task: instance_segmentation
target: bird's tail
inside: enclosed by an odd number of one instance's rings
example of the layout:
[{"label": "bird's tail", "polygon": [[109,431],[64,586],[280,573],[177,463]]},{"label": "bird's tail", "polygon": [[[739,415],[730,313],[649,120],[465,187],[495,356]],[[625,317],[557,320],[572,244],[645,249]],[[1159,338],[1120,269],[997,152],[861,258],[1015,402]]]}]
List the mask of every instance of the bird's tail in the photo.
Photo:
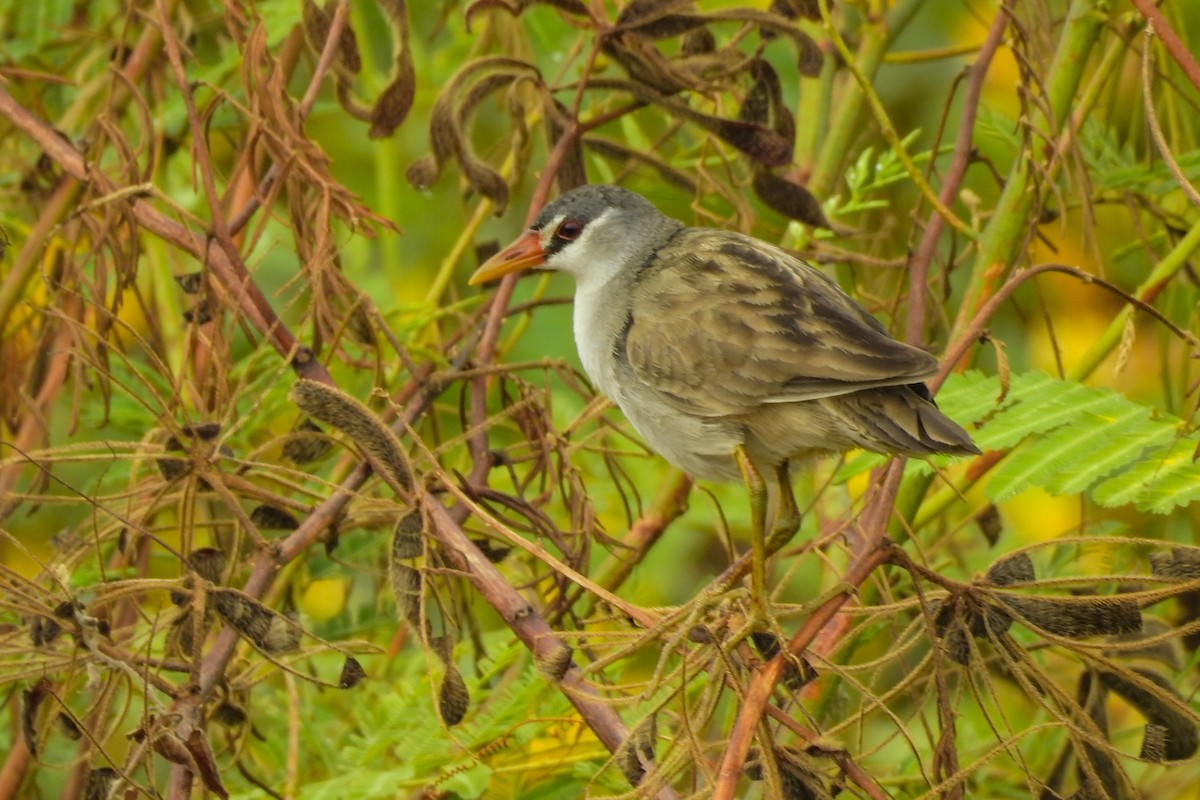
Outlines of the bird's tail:
[{"label": "bird's tail", "polygon": [[860,445],[871,450],[919,457],[939,453],[959,455],[979,455],[980,451],[966,431],[937,408],[923,383],[909,386],[882,387],[837,397],[836,412],[845,418],[849,428],[855,430],[861,438]]}]

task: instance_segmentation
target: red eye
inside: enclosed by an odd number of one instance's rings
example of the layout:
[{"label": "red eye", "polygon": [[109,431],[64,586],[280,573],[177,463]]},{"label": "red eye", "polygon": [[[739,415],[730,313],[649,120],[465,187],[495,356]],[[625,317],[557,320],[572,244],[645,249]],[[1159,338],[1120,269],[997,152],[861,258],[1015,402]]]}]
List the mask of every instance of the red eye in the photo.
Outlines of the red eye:
[{"label": "red eye", "polygon": [[569,218],[560,223],[555,232],[555,237],[564,241],[571,241],[579,237],[583,230],[583,224],[574,218]]}]

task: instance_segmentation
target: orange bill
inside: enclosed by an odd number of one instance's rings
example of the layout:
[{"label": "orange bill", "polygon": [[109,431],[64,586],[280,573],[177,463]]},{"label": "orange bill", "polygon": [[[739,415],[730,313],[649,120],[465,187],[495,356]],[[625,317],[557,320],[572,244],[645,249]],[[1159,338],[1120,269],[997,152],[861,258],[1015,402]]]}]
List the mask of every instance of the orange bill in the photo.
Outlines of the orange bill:
[{"label": "orange bill", "polygon": [[468,280],[469,285],[476,285],[490,281],[522,269],[539,265],[544,262],[545,254],[541,244],[540,234],[536,231],[528,231],[512,243],[485,262]]}]

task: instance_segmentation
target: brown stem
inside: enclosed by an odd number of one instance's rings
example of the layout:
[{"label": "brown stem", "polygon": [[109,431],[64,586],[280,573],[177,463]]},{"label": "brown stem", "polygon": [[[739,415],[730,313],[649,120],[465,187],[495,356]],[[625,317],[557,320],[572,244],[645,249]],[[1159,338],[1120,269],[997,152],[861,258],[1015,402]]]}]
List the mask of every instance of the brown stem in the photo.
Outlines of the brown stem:
[{"label": "brown stem", "polygon": [[783,676],[785,669],[799,657],[876,568],[887,561],[889,550],[885,541],[887,525],[903,473],[904,459],[896,459],[890,463],[871,501],[861,514],[862,535],[855,546],[855,558],[842,579],[844,589],[824,602],[806,621],[789,642],[787,648],[761,667],[755,674],[743,700],[718,772],[712,800],[733,800],[753,738],[775,686]]},{"label": "brown stem", "polygon": [[1153,0],[1132,0],[1133,4],[1152,27],[1155,34],[1159,37],[1167,51],[1176,62],[1194,87],[1200,91],[1200,66],[1187,46],[1173,29]]},{"label": "brown stem", "polygon": [[[1007,1],[996,15],[976,60],[969,70],[960,125],[957,131],[952,161],[939,194],[939,200],[948,208],[957,196],[973,154],[973,133],[983,84],[993,57],[1001,42],[1009,20]],[[909,309],[906,331],[906,342],[920,345],[923,338],[929,269],[945,224],[944,216],[936,212],[931,214],[918,247],[909,263],[910,276]]]}]

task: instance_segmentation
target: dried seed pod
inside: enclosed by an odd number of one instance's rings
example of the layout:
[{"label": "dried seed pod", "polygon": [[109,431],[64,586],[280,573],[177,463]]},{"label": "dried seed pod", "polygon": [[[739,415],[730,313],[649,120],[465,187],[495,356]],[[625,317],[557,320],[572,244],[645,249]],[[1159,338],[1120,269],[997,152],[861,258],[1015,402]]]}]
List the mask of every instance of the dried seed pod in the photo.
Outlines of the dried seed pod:
[{"label": "dried seed pod", "polygon": [[547,680],[553,683],[557,683],[561,681],[573,664],[573,648],[562,643],[551,653],[538,659],[535,663],[538,672]]},{"label": "dried seed pod", "polygon": [[422,574],[418,569],[393,561],[389,565],[389,570],[393,594],[399,618],[407,621],[418,631],[421,627],[421,614]]},{"label": "dried seed pod", "polygon": [[366,676],[365,671],[360,663],[357,659],[348,656],[345,661],[339,679],[339,687],[345,689],[353,688],[361,682]]},{"label": "dried seed pod", "polygon": [[[181,432],[184,437],[198,440],[202,442],[209,442],[213,440],[219,435],[221,428],[220,423],[211,422],[182,426]],[[157,465],[163,477],[168,481],[173,480],[187,473],[192,467],[191,461],[177,458],[164,457],[157,459]],[[164,444],[164,450],[168,452],[181,452],[185,449],[180,439],[172,434]],[[229,448],[221,448],[219,452],[223,455],[233,455]]]},{"label": "dried seed pod", "polygon": [[287,436],[282,448],[283,456],[299,465],[307,464],[320,460],[330,451],[332,444],[321,428],[309,419],[305,418],[299,422]]},{"label": "dried seed pod", "polygon": [[37,759],[38,751],[36,722],[38,710],[42,702],[51,694],[52,684],[48,678],[43,677],[30,688],[23,691],[21,715],[22,725],[22,735],[26,748],[33,759]]},{"label": "dried seed pod", "polygon": [[222,782],[219,769],[217,765],[215,755],[204,733],[199,728],[193,728],[184,743],[198,774],[206,789],[222,798],[228,798],[229,795]]},{"label": "dried seed pod", "polygon": [[[167,458],[165,457],[156,459],[157,466],[163,478],[168,481],[172,481],[184,475],[189,471],[191,466],[189,462],[178,458]],[[181,450],[177,440],[172,437],[168,442],[167,450]],[[170,446],[173,442],[176,446],[174,448]]]},{"label": "dried seed pod", "polygon": [[411,474],[402,445],[392,430],[382,423],[377,416],[364,405],[348,395],[336,389],[314,381],[301,379],[292,387],[291,398],[300,408],[313,417],[344,432],[401,486],[407,488],[411,482]]},{"label": "dried seed pod", "polygon": [[190,324],[202,325],[211,322],[213,318],[212,312],[208,303],[202,301],[195,306],[184,310],[183,315],[184,321]]},{"label": "dried seed pod", "polygon": [[681,51],[684,56],[690,56],[713,52],[716,48],[716,40],[711,31],[706,27],[698,27],[687,32],[682,36]]},{"label": "dried seed pod", "polygon": [[1036,573],[1032,560],[1027,553],[1021,552],[1004,558],[994,563],[987,572],[985,579],[988,583],[998,586],[1005,586],[1015,583],[1036,581]]},{"label": "dried seed pod", "polygon": [[89,770],[85,784],[83,795],[84,800],[108,800],[112,788],[119,778],[119,773],[111,767],[101,767]]},{"label": "dried seed pod", "polygon": [[299,527],[299,521],[290,513],[280,508],[267,504],[260,504],[251,510],[249,518],[259,528],[265,530],[294,530]]},{"label": "dried seed pod", "polygon": [[969,664],[970,658],[970,646],[968,630],[964,620],[956,611],[957,603],[947,602],[939,605],[934,614],[934,630],[941,644],[942,650],[949,659],[958,664],[965,666]]},{"label": "dried seed pod", "polygon": [[1167,698],[1173,698],[1181,706],[1187,707],[1187,703],[1168,678],[1149,669],[1135,668],[1128,671],[1154,686],[1156,690],[1152,690],[1143,683],[1132,680],[1128,675],[1106,670],[1098,674],[1102,684],[1137,708],[1150,723],[1166,728],[1165,743],[1163,750],[1165,760],[1179,760],[1191,757],[1200,745],[1196,726],[1191,717],[1171,703]]},{"label": "dried seed pod", "polygon": [[453,726],[459,723],[464,717],[469,705],[469,693],[465,682],[455,666],[448,663],[440,686],[438,708],[440,717],[447,726]]},{"label": "dried seed pod", "polygon": [[177,655],[188,660],[192,657],[195,647],[193,613],[189,607],[184,607],[181,614],[173,621],[167,635],[165,646],[168,653]]},{"label": "dried seed pod", "polygon": [[753,187],[756,194],[761,200],[773,209],[790,218],[811,226],[832,230],[832,224],[825,215],[820,201],[805,187],[795,182],[765,170],[758,170],[753,180]]},{"label": "dried seed pod", "polygon": [[471,540],[488,561],[494,564],[498,564],[505,560],[512,551],[513,548],[500,545],[488,538],[476,538]]},{"label": "dried seed pod", "polygon": [[1066,598],[1011,596],[1005,595],[996,598],[1023,619],[1052,634],[1068,638],[1084,638],[1092,636],[1125,634],[1141,630],[1142,620],[1140,608],[1133,600],[1117,597]]},{"label": "dried seed pod", "polygon": [[816,775],[785,758],[780,758],[779,763],[780,781],[784,800],[818,800],[823,797],[831,797]]},{"label": "dried seed pod", "polygon": [[77,741],[82,738],[83,732],[79,725],[70,714],[65,711],[59,711],[55,718],[59,729],[65,736],[73,741]]},{"label": "dried seed pod", "polygon": [[416,77],[410,40],[410,29],[406,0],[387,0],[379,4],[392,28],[394,43],[393,48],[394,60],[391,80],[371,110],[369,138],[389,137],[408,115],[414,102]]},{"label": "dried seed pod", "polygon": [[1191,548],[1177,547],[1172,549],[1170,553],[1155,553],[1150,555],[1151,573],[1157,577],[1184,580],[1194,580],[1200,577],[1200,548]]},{"label": "dried seed pod", "polygon": [[657,731],[656,714],[651,714],[634,727],[619,747],[614,756],[616,762],[630,783],[636,786],[643,780],[648,769],[655,763]]},{"label": "dried seed pod", "polygon": [[203,273],[198,271],[173,276],[175,280],[184,294],[195,294],[199,293],[202,283]]},{"label": "dried seed pod", "polygon": [[204,580],[214,584],[220,584],[223,580],[226,563],[225,554],[220,549],[212,547],[194,549],[188,559],[189,566]]},{"label": "dried seed pod", "polygon": [[1167,745],[1169,738],[1169,729],[1165,726],[1151,723],[1144,726],[1144,737],[1139,756],[1143,760],[1157,763],[1167,760]]},{"label": "dried seed pod", "polygon": [[423,542],[422,537],[424,520],[422,513],[418,510],[413,510],[401,517],[396,524],[393,533],[391,554],[393,559],[410,559],[420,557],[423,553]]},{"label": "dried seed pod", "polygon": [[62,626],[52,618],[38,616],[32,620],[30,633],[33,644],[39,647],[46,645],[54,641],[62,632]]},{"label": "dried seed pod", "polygon": [[994,504],[989,504],[976,516],[976,522],[989,546],[995,546],[1003,529],[1003,521],[998,509]]},{"label": "dried seed pod", "polygon": [[277,654],[294,650],[298,647],[302,631],[296,622],[270,609],[261,603],[231,589],[218,589],[214,594],[214,607],[224,620],[258,648],[270,654]]},{"label": "dried seed pod", "polygon": [[214,422],[207,422],[193,425],[186,425],[181,428],[182,433],[186,436],[204,441],[212,441],[217,438],[221,430],[221,424]]},{"label": "dried seed pod", "polygon": [[248,716],[244,708],[227,700],[224,700],[213,708],[210,714],[210,718],[220,724],[230,727],[237,727],[242,725],[247,721]]}]

